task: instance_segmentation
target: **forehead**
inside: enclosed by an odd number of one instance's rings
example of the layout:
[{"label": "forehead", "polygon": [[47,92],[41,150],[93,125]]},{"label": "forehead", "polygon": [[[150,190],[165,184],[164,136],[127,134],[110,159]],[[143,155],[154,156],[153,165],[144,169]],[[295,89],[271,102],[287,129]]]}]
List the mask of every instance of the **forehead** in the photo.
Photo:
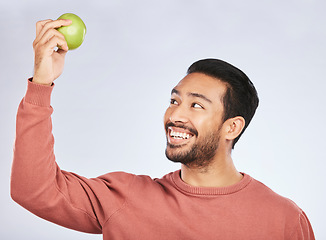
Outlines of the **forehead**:
[{"label": "forehead", "polygon": [[210,99],[211,99],[212,102],[220,102],[224,95],[227,89],[226,84],[221,81],[220,80],[202,73],[193,73],[189,74],[185,77],[178,83],[174,89],[177,90],[180,95],[186,95],[190,93],[194,93],[201,94],[205,96]]}]

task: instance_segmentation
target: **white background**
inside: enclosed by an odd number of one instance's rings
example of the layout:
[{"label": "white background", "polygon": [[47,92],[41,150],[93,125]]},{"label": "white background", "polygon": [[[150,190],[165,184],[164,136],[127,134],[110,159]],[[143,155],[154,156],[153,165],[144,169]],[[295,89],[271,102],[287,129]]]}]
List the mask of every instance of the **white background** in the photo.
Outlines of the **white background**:
[{"label": "white background", "polygon": [[187,68],[193,61],[210,57],[223,59],[242,69],[254,82],[260,97],[260,105],[251,124],[236,146],[233,156],[238,170],[245,172],[266,184],[278,193],[295,201],[307,214],[312,224],[317,239],[326,239],[326,232],[324,223],[326,195],[325,190],[326,177],[324,171],[326,158],[325,149],[325,102],[325,74],[326,2],[321,0],[270,1],[254,0],[240,1],[176,0],[152,1],[115,0],[69,1],[64,0],[48,1],[40,0],[18,1],[13,0],[0,2],[0,61],[1,73],[0,96],[0,213],[0,239],[102,239],[101,235],[89,235],[66,229],[40,219],[11,201],[9,189],[12,149],[15,133],[15,118],[17,107],[26,90],[27,80],[33,73],[33,56],[32,43],[35,38],[35,21],[49,18],[54,19],[67,12],[73,12],[80,16],[88,27],[85,41],[80,48],[68,53],[64,73],[57,81],[52,97],[54,133],[56,141],[55,150],[60,168],[89,177],[95,177],[110,171],[121,170],[138,174],[147,174],[153,177],[159,177],[180,167],[172,163],[165,159],[165,139],[162,120],[164,112],[169,103],[170,91],[184,76]]}]

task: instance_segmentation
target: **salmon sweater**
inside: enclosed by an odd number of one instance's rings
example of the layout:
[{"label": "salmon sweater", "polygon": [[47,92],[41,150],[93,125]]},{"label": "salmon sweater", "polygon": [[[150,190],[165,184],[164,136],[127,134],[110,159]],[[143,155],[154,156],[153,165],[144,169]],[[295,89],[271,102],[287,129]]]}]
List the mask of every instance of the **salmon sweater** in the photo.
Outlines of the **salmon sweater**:
[{"label": "salmon sweater", "polygon": [[17,126],[11,180],[11,195],[14,200],[26,209],[44,219],[68,228],[89,233],[103,234],[103,240],[151,239],[188,240],[214,239],[229,240],[249,239],[254,240],[288,240],[301,239],[310,240],[314,239],[313,231],[308,219],[305,214],[294,202],[275,193],[260,182],[244,173],[241,181],[231,186],[218,188],[190,186],[181,180],[180,171],[170,173],[159,179],[153,179],[147,176],[137,175],[121,172],[114,172],[90,179],[60,169],[55,160],[51,118],[53,110],[50,104],[51,94],[53,87],[38,85],[28,80],[27,92],[20,104],[17,115]]}]

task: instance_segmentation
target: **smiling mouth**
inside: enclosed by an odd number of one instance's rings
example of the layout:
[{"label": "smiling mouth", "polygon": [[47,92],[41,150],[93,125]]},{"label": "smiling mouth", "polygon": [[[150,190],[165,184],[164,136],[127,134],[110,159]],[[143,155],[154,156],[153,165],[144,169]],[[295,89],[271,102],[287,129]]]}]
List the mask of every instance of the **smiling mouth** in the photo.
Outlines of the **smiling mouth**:
[{"label": "smiling mouth", "polygon": [[194,134],[189,131],[186,130],[186,129],[178,127],[170,127],[172,126],[168,127],[168,134],[167,132],[168,138],[168,143],[173,146],[178,146],[187,144],[194,135]]},{"label": "smiling mouth", "polygon": [[169,134],[170,136],[171,137],[175,139],[188,139],[192,136],[189,134],[184,132],[180,132],[174,131],[171,129]]}]

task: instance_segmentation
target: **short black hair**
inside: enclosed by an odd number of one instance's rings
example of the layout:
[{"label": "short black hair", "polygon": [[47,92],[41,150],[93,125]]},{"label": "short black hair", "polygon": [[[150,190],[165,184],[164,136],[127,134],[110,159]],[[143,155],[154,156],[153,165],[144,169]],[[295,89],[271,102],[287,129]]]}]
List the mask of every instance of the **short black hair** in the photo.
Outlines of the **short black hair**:
[{"label": "short black hair", "polygon": [[216,59],[204,59],[193,63],[188,69],[187,74],[194,73],[202,73],[209,76],[213,77],[225,83],[227,88],[226,92],[222,100],[224,108],[224,112],[223,121],[233,117],[240,116],[245,119],[245,125],[243,130],[237,138],[233,142],[232,149],[243,133],[248,126],[250,122],[254,115],[259,103],[259,100],[257,92],[253,84],[245,73],[236,67],[222,60]]}]

